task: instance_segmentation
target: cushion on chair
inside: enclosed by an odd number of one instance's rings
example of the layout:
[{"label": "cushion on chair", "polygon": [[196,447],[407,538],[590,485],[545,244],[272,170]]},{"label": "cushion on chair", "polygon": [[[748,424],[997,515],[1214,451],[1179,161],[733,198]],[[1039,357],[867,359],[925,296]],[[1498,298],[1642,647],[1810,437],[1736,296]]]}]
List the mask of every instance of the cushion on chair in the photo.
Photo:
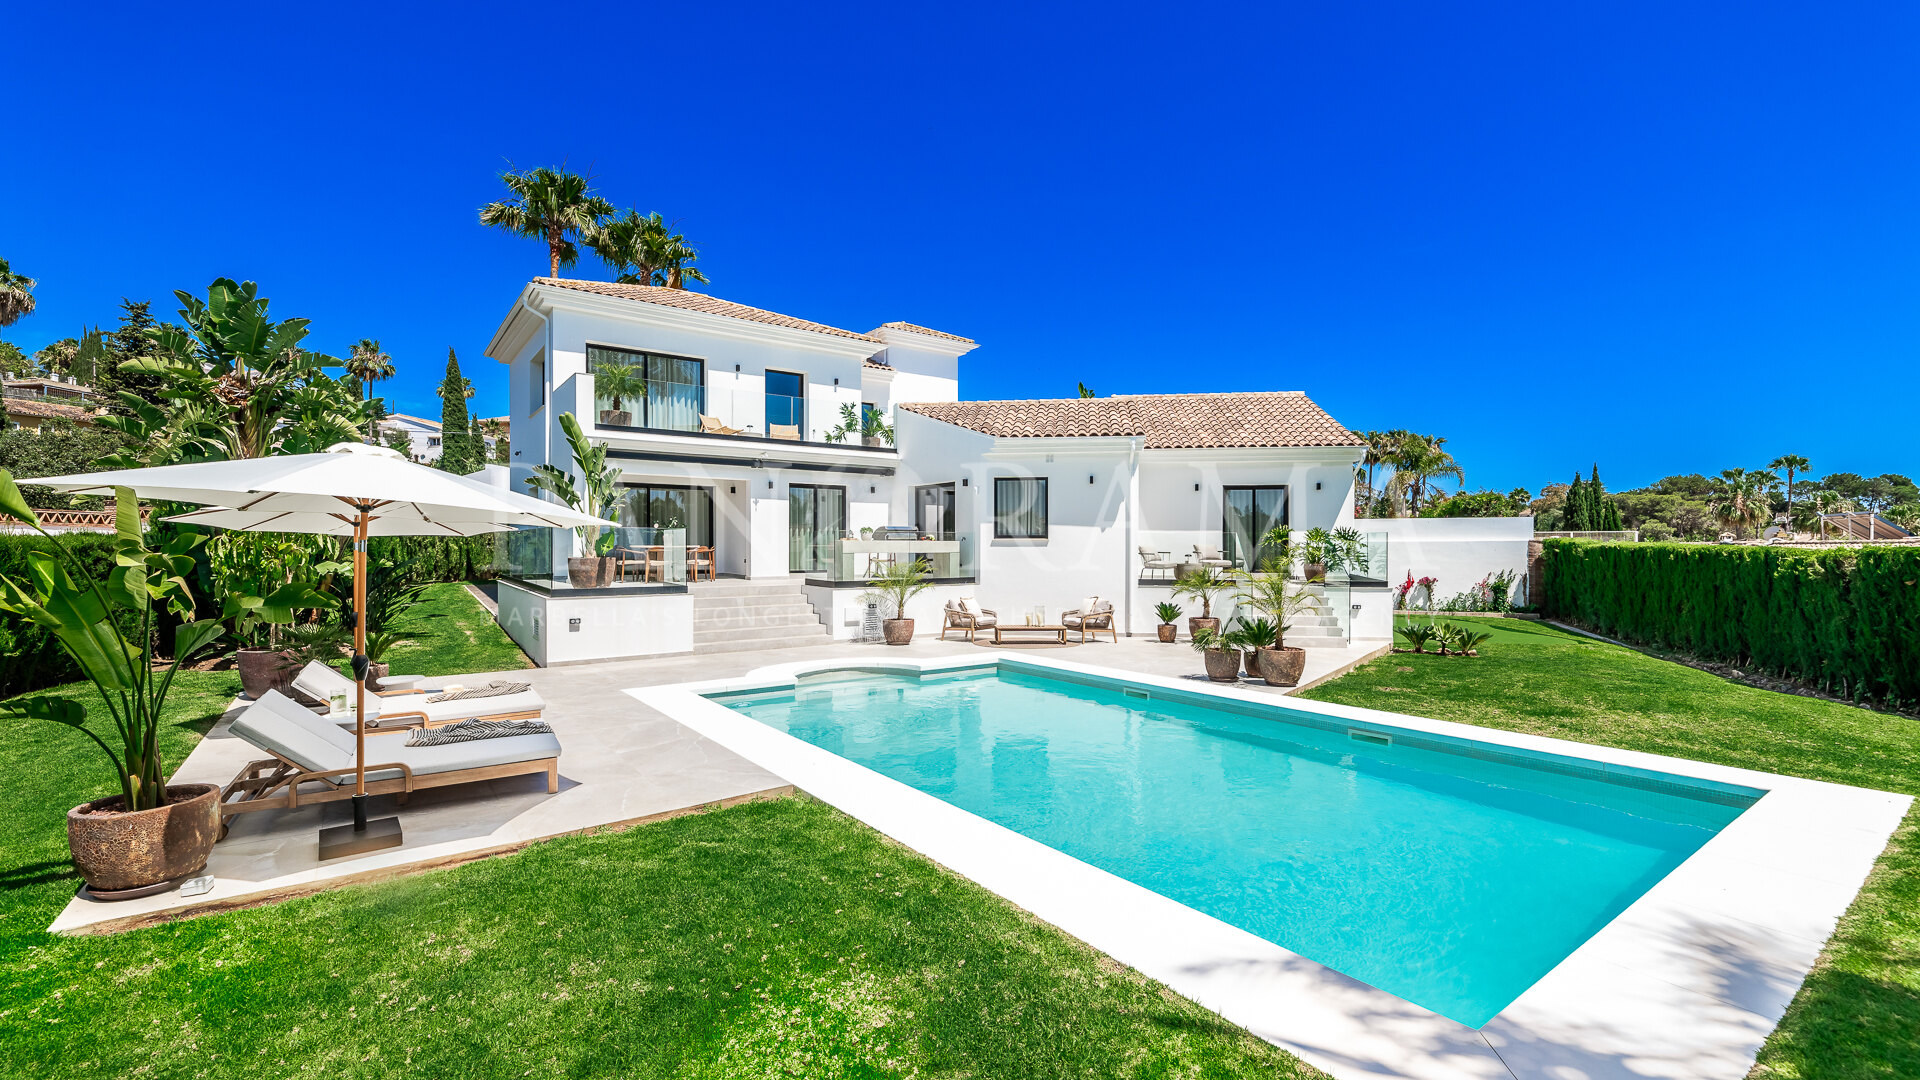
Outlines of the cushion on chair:
[{"label": "cushion on chair", "polygon": [[966,597],[955,598],[954,603],[958,605],[959,610],[968,614],[976,614],[977,612],[972,598]]},{"label": "cushion on chair", "polygon": [[244,711],[231,724],[229,732],[257,747],[285,758],[303,769],[314,772],[353,767],[354,762],[354,740],[351,735],[324,720],[277,691],[270,691]]}]

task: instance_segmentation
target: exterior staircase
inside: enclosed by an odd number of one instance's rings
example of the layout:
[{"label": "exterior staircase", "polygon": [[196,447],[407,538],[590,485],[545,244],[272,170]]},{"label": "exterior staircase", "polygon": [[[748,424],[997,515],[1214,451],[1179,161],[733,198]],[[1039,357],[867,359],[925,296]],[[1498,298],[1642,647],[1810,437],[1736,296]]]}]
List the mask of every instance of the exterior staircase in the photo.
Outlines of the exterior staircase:
[{"label": "exterior staircase", "polygon": [[1344,647],[1347,643],[1337,615],[1323,585],[1310,584],[1301,587],[1301,593],[1309,599],[1299,612],[1286,621],[1291,628],[1285,633],[1285,645],[1304,648],[1329,647]]},{"label": "exterior staircase", "polygon": [[827,644],[832,641],[828,629],[797,583],[778,580],[725,579],[688,583],[693,605],[693,653],[704,654],[774,649]]}]

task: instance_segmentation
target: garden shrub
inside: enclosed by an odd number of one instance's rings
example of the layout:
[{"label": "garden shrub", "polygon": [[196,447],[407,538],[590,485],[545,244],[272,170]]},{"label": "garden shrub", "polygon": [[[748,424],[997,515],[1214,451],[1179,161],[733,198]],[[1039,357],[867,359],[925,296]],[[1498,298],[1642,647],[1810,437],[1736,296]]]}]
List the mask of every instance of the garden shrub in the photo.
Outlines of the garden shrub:
[{"label": "garden shrub", "polygon": [[1815,549],[1548,539],[1545,543],[1545,611],[1606,635],[1806,681],[1849,698],[1909,706],[1920,702],[1920,547],[1871,547]]},{"label": "garden shrub", "polygon": [[[51,634],[23,618],[0,612],[0,698],[79,679],[81,673]],[[73,533],[58,537],[68,550],[102,582],[113,568],[113,535],[101,533]],[[0,534],[0,575],[23,580],[28,572],[27,554],[32,550],[51,551],[52,543],[35,533]]]},{"label": "garden shrub", "polygon": [[495,575],[494,564],[496,539],[500,534],[485,534],[471,537],[376,537],[369,540],[369,557],[392,559],[403,571],[403,579],[408,584],[422,584],[490,579]]}]

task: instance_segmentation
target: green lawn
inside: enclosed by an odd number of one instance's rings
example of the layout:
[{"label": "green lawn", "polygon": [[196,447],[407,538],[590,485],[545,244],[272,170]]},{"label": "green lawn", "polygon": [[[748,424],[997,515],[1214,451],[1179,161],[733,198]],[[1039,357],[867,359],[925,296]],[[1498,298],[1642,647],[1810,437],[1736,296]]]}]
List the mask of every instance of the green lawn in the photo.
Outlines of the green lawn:
[{"label": "green lawn", "polygon": [[[40,932],[77,886],[65,866],[64,810],[105,788],[83,741],[60,729],[0,720],[0,775],[33,779],[0,787],[0,1075],[45,1077],[632,1077],[1281,1077],[1317,1075],[1290,1057],[825,806],[801,797],[751,804],[612,834],[549,841],[507,858],[106,937],[59,938]],[[177,762],[238,688],[225,673],[184,678],[167,742]],[[455,649],[429,644],[412,670],[510,668],[496,642],[490,663],[469,662]],[[458,609],[472,598],[441,593],[426,618],[437,628],[479,628]]]},{"label": "green lawn", "polygon": [[394,646],[386,657],[393,674],[447,675],[529,668],[533,664],[462,584],[444,583],[429,586],[422,595],[394,624],[394,629],[412,636]]},{"label": "green lawn", "polygon": [[[1819,700],[1783,695],[1734,684],[1710,674],[1527,621],[1458,620],[1496,635],[1477,659],[1395,653],[1301,696],[1310,698],[1920,795],[1920,722]],[[1761,1056],[1758,1076],[1877,1080],[1920,1076],[1920,810],[1908,816]]]}]

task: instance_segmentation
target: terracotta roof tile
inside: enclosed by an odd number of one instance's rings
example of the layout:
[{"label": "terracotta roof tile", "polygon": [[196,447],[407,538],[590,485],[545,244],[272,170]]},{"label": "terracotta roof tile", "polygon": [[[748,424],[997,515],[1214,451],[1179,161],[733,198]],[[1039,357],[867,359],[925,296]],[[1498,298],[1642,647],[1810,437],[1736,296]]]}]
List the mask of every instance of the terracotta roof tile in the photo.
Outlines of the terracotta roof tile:
[{"label": "terracotta roof tile", "polygon": [[931,418],[999,438],[1054,437],[1143,436],[1146,449],[1259,447],[1362,446],[1362,441],[1299,391],[1200,394],[1122,395],[1100,398],[904,403],[899,407]]},{"label": "terracotta roof tile", "polygon": [[5,402],[5,412],[13,416],[70,420],[78,422],[91,422],[103,409],[33,399],[6,397]]},{"label": "terracotta roof tile", "polygon": [[535,278],[533,284],[557,287],[598,295],[729,317],[763,324],[810,331],[880,344],[877,338],[724,300],[707,294],[656,286],[571,279]]},{"label": "terracotta roof tile", "polygon": [[862,362],[865,367],[873,369],[890,371],[894,370],[891,365],[881,360],[874,358],[867,358]]},{"label": "terracotta roof tile", "polygon": [[905,322],[896,321],[882,324],[882,326],[868,333],[877,334],[880,329],[893,329],[917,333],[974,345],[978,344],[973,339]]}]

